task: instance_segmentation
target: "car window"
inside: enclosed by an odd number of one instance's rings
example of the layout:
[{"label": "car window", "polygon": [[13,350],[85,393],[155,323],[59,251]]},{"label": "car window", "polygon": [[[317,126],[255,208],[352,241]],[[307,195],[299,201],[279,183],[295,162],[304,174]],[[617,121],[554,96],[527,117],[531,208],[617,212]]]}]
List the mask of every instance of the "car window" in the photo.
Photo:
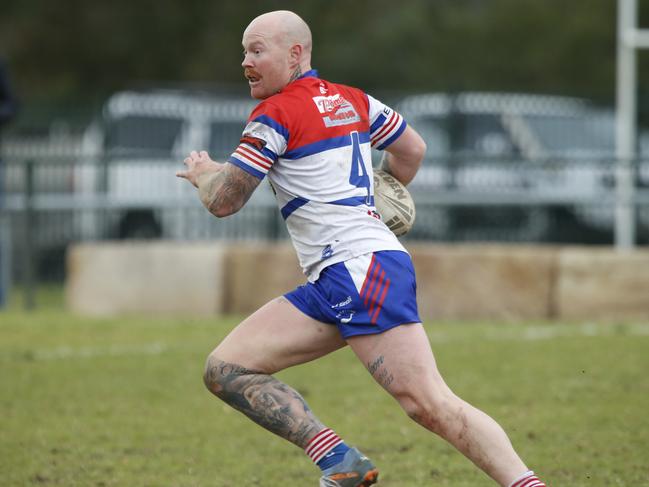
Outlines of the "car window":
[{"label": "car window", "polygon": [[481,154],[489,156],[510,157],[520,154],[512,140],[508,130],[503,125],[501,114],[490,114],[478,113],[476,114],[463,114],[459,115],[455,128],[457,134],[457,138],[455,144],[455,150],[461,154]]},{"label": "car window", "polygon": [[590,115],[568,117],[552,116],[524,116],[525,121],[545,153],[554,156],[573,157],[578,156],[612,156],[615,151],[615,120],[613,115],[590,114]]},{"label": "car window", "polygon": [[245,121],[215,121],[210,124],[208,151],[213,158],[223,158],[229,156],[234,150],[238,144],[245,126]]},{"label": "car window", "polygon": [[175,144],[181,133],[184,120],[177,118],[170,118],[152,117],[137,115],[130,115],[108,121],[105,133],[104,145],[107,152],[113,155],[146,156],[167,156],[171,155]]}]

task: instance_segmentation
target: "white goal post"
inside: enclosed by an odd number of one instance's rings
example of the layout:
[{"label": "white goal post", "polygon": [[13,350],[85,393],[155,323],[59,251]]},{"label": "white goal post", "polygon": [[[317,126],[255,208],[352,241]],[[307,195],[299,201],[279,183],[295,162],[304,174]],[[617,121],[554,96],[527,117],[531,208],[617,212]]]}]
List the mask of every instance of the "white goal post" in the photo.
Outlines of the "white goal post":
[{"label": "white goal post", "polygon": [[634,247],[636,234],[635,207],[634,167],[637,148],[637,95],[636,50],[649,47],[649,29],[637,29],[637,0],[618,0],[616,81],[616,198],[615,247],[620,250],[627,250]]}]

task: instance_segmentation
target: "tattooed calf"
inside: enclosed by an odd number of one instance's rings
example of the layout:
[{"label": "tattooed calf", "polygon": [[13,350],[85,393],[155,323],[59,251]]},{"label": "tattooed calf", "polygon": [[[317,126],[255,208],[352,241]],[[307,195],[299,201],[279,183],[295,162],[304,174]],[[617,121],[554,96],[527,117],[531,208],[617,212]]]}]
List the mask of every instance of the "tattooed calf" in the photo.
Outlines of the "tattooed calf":
[{"label": "tattooed calf", "polygon": [[204,377],[204,381],[208,389],[223,401],[244,414],[261,426],[303,448],[313,436],[323,429],[324,425],[315,417],[301,395],[295,390],[271,376],[258,371],[251,370],[236,364],[224,362],[211,357],[208,361]]}]

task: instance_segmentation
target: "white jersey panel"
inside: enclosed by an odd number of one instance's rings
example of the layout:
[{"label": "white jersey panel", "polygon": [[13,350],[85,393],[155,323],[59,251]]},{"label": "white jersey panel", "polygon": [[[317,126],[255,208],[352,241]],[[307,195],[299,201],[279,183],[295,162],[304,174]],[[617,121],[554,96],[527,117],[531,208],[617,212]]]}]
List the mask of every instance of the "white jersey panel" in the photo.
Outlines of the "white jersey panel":
[{"label": "white jersey panel", "polygon": [[[371,153],[369,141],[354,147],[351,134],[349,145],[332,149],[295,160],[280,158],[268,176],[276,194],[277,200],[299,258],[300,264],[310,280],[315,281],[323,267],[379,250],[405,250],[397,239],[377,217],[373,201],[373,174],[371,164]],[[350,184],[350,175],[354,167],[352,160],[355,150],[360,150],[361,157],[356,168],[359,173],[365,176],[370,184],[361,187]]]},{"label": "white jersey panel", "polygon": [[[338,201],[348,198],[366,198],[368,194],[368,188],[355,186],[349,182],[351,172],[353,148],[351,142],[349,145],[324,151],[313,155],[303,157],[298,160],[292,160],[281,158],[268,178],[275,185],[284,189],[289,199],[298,195],[311,201],[326,202]],[[362,171],[371,173],[371,154],[369,142],[360,145],[362,160],[359,160],[359,170],[362,163]],[[373,179],[368,177],[370,182],[369,195],[373,195]],[[289,202],[280,200],[280,206]]]}]

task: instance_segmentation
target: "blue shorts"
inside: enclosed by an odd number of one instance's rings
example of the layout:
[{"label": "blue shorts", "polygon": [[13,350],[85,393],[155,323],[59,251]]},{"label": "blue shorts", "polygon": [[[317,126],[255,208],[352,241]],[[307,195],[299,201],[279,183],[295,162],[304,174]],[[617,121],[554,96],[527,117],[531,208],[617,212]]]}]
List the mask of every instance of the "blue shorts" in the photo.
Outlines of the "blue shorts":
[{"label": "blue shorts", "polygon": [[402,324],[420,322],[416,299],[416,278],[410,255],[401,251],[381,251],[364,255],[326,267],[315,282],[302,285],[284,295],[288,300],[306,315],[324,323],[337,325],[344,338],[359,335],[380,333]]}]

